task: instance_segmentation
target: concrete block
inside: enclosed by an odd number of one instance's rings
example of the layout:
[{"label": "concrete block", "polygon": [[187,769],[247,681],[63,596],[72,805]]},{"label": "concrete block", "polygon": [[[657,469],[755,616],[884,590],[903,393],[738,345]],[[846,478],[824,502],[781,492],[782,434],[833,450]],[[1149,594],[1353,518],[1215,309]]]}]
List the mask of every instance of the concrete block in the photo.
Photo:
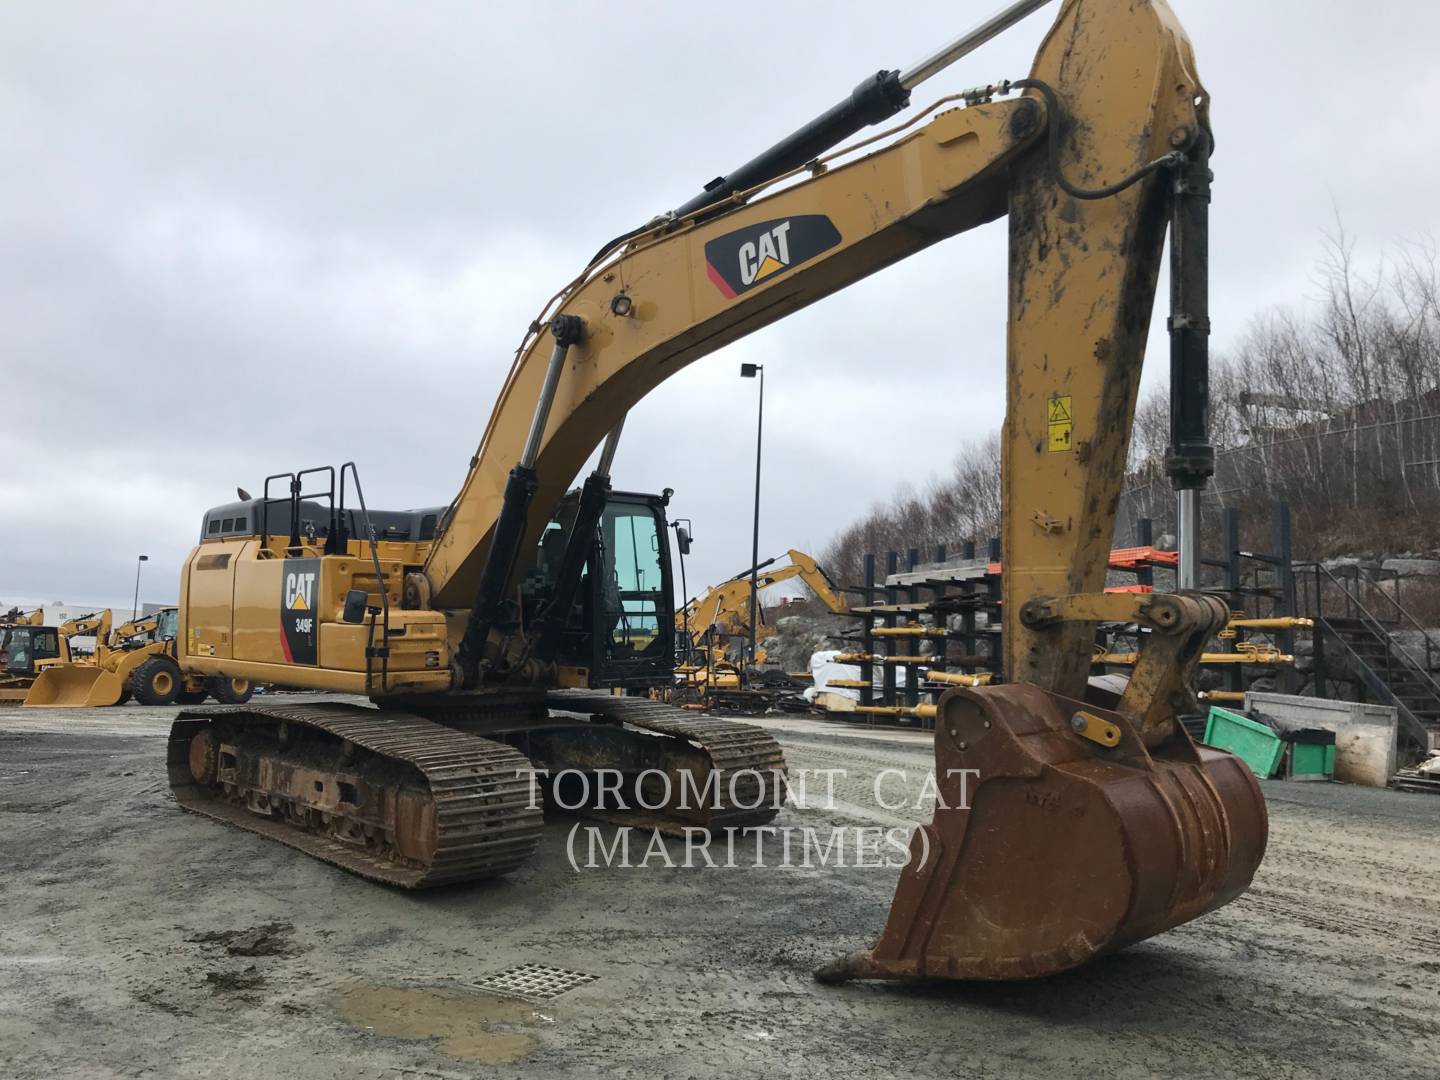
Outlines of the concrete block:
[{"label": "concrete block", "polygon": [[1336,735],[1335,779],[1347,783],[1385,787],[1398,766],[1398,710],[1394,707],[1273,693],[1247,692],[1244,703],[1245,711],[1268,722],[1278,731],[1313,729],[1333,731]]}]

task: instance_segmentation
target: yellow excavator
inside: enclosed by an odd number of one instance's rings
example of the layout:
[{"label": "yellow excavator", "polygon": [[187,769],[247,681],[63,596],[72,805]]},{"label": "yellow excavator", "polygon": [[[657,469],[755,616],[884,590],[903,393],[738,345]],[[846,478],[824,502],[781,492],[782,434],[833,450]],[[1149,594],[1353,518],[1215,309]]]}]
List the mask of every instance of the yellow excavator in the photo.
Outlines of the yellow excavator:
[{"label": "yellow excavator", "polygon": [[[643,667],[645,650],[669,645],[670,619],[654,609],[653,574],[663,576],[660,522],[608,497],[609,471],[626,412],[684,365],[935,243],[1009,215],[1007,413],[1003,430],[1004,682],[948,690],[934,707],[937,810],[918,833],[876,946],[825,964],[816,977],[1022,979],[1063,971],[1216,909],[1245,891],[1264,853],[1268,819],[1256,780],[1236,757],[1191,743],[1176,715],[1194,705],[1190,682],[1200,650],[1227,619],[1225,604],[1199,593],[1105,594],[1106,567],[1167,227],[1171,237],[1171,476],[1186,509],[1214,469],[1207,427],[1207,241],[1211,140],[1208,105],[1187,36],[1164,0],[1064,0],[1027,77],[948,95],[847,146],[845,140],[903,111],[915,87],[1043,3],[1027,0],[907,69],[877,72],[830,110],[675,210],[620,234],[555,295],[527,332],[458,495],[438,512],[369,512],[353,465],[273,475],[262,498],[212,511],[182,572],[179,641],[185,663],[211,674],[368,695],[375,708],[329,703],[184,709],[171,728],[167,765],[178,803],[383,882],[418,887],[508,872],[531,856],[541,831],[531,771],[618,769],[625,777],[718,778],[724,795],[696,810],[659,795],[644,824],[712,828],[768,821],[783,796],[781,750],[763,730],[604,690],[630,684],[593,670],[596,656]],[[1137,623],[1150,631],[1123,693],[1103,693],[1087,683],[1097,623]],[[576,495],[566,490],[601,444],[599,464]],[[530,554],[549,543],[553,572],[531,571]],[[624,651],[632,615],[644,647]],[[609,801],[589,812],[623,814]]]},{"label": "yellow excavator", "polygon": [[[848,603],[843,593],[828,576],[813,557],[793,548],[787,552],[789,563],[774,569],[769,568],[775,560],[758,565],[752,586],[752,574],[747,571],[709,589],[703,596],[692,599],[676,616],[675,626],[677,633],[688,634],[696,644],[706,637],[725,639],[749,635],[752,597],[770,587],[798,577],[831,612],[848,611]],[[763,608],[756,607],[757,638],[774,636],[774,628],[763,623]]]},{"label": "yellow excavator", "polygon": [[[88,667],[95,664],[107,645],[112,630],[113,616],[111,609],[102,610],[67,620],[58,628],[62,643],[63,659],[47,662],[42,669],[48,670],[55,666],[70,665]],[[93,638],[95,643],[94,650],[87,654],[79,653],[71,644],[75,638]]]},{"label": "yellow excavator", "polygon": [[[740,664],[729,649],[734,639],[749,637],[752,600],[754,596],[757,646],[754,662],[762,665],[766,660],[765,650],[758,646],[778,631],[764,621],[763,607],[759,605],[758,592],[798,577],[830,612],[847,612],[849,602],[812,556],[793,548],[788,551],[789,564],[770,570],[775,559],[759,564],[753,576],[749,570],[710,588],[703,596],[690,600],[675,616],[675,630],[680,649],[680,660],[676,668],[676,689],[682,699],[704,701],[716,698],[716,692],[724,692],[715,704],[738,703],[727,694],[741,689]],[[669,700],[680,700],[672,693]]]},{"label": "yellow excavator", "polygon": [[254,688],[245,677],[208,676],[182,671],[177,655],[178,608],[168,607],[111,629],[112,615],[107,611],[61,628],[62,639],[81,634],[96,636],[95,654],[82,660],[63,658],[42,666],[22,702],[29,707],[104,707],[122,704],[134,697],[141,705],[198,704],[210,696],[224,704],[242,704],[249,700]]},{"label": "yellow excavator", "polygon": [[36,608],[26,612],[18,607],[12,607],[8,612],[0,612],[0,627],[7,626],[44,626],[44,608]]}]

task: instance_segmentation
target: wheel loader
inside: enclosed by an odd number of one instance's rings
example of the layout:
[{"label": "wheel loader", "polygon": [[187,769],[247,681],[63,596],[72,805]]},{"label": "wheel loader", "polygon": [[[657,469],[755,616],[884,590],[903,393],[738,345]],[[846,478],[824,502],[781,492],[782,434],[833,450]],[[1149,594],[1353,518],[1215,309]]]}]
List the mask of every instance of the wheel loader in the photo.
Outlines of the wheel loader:
[{"label": "wheel loader", "polygon": [[103,625],[96,625],[96,653],[83,661],[59,659],[39,670],[22,703],[32,707],[104,707],[122,704],[133,698],[142,705],[197,704],[211,697],[224,704],[242,704],[250,699],[253,688],[246,677],[204,676],[182,670],[177,654],[178,608],[168,607],[110,630],[110,613],[105,611]]},{"label": "wheel loader", "polygon": [[[638,780],[719,778],[725,796],[698,808],[662,797],[644,811],[607,801],[588,810],[663,828],[726,829],[769,821],[782,803],[785,765],[779,746],[761,729],[605,691],[593,638],[653,588],[662,533],[609,499],[611,465],[627,412],[661,382],[691,362],[931,245],[1008,216],[1008,332],[1003,450],[1004,682],[948,690],[935,705],[936,811],[919,830],[876,945],[822,966],[818,978],[1026,979],[1063,971],[1216,909],[1244,892],[1264,854],[1268,819],[1256,780],[1235,757],[1192,743],[1176,715],[1194,706],[1190,681],[1202,645],[1226,622],[1225,604],[1203,593],[1105,594],[1105,574],[1166,232],[1171,236],[1171,477],[1186,507],[1214,470],[1206,417],[1208,366],[1207,239],[1212,139],[1208,103],[1188,37],[1164,0],[1064,0],[1026,78],[962,90],[910,108],[911,91],[1044,2],[1026,0],[907,69],[878,71],[825,113],[675,209],[620,233],[556,294],[526,331],[459,493],[443,511],[369,512],[354,464],[272,475],[262,498],[210,518],[182,573],[178,647],[187,671],[367,695],[373,707],[334,703],[183,709],[171,729],[167,763],[181,807],[266,836],[376,881],[415,888],[507,873],[532,857],[542,823],[531,780],[604,768]],[[1100,622],[1137,623],[1149,632],[1124,692],[1108,695],[1088,686],[1091,645]],[[548,542],[554,556],[542,596],[521,586],[534,552]],[[653,639],[621,656],[645,679],[646,655],[670,628],[658,618]],[[926,312],[864,313],[831,304],[828,319],[925,317]],[[932,314],[938,354],[959,330],[944,312]],[[598,465],[571,499],[565,493],[598,446]],[[937,402],[937,438],[950,438]],[[564,159],[563,138],[542,143]]]}]

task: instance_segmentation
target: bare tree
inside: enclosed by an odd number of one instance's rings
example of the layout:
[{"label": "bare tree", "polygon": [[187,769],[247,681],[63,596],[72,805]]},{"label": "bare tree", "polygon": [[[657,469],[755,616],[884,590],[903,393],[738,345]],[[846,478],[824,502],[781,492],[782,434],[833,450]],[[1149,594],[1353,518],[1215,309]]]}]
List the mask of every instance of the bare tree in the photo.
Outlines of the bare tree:
[{"label": "bare tree", "polygon": [[[1268,519],[1268,505],[1279,499],[1291,504],[1299,554],[1316,556],[1353,551],[1440,548],[1440,250],[1429,236],[1382,253],[1366,267],[1355,240],[1337,218],[1315,267],[1316,295],[1303,307],[1258,313],[1230,351],[1213,357],[1211,376],[1211,436],[1217,450],[1217,473],[1203,503],[1208,516],[1232,506]],[[960,447],[950,473],[920,493],[905,488],[832,540],[825,561],[849,581],[859,580],[863,554],[985,540],[999,530],[999,435]],[[1137,403],[1121,526],[1140,516],[1154,518],[1159,533],[1173,529],[1174,496],[1163,467],[1169,429],[1168,391],[1159,387]]]}]

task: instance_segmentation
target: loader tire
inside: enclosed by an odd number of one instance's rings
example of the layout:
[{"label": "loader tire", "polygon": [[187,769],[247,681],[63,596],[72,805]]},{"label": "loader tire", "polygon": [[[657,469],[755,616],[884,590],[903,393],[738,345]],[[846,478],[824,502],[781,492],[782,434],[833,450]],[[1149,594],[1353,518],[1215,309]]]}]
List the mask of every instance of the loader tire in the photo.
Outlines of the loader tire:
[{"label": "loader tire", "polygon": [[217,676],[206,680],[206,689],[220,704],[238,705],[247,703],[253,694],[253,685],[248,679]]},{"label": "loader tire", "polygon": [[131,689],[136,700],[144,705],[153,706],[170,705],[175,701],[183,683],[180,673],[174,662],[164,657],[154,657],[138,665],[131,678]]}]

